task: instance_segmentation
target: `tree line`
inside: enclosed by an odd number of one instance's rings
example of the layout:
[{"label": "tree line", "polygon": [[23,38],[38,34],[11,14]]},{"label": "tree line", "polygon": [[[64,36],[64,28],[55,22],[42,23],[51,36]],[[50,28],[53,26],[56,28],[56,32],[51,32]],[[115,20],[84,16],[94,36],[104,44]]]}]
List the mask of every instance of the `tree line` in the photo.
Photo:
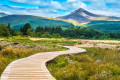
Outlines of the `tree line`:
[{"label": "tree line", "polygon": [[10,23],[8,25],[2,24],[0,24],[0,36],[6,37],[11,36],[17,36],[19,35],[24,36],[39,37],[46,37],[50,38],[54,37],[57,38],[61,37],[68,38],[72,38],[87,39],[119,39],[120,37],[120,33],[106,33],[91,29],[84,28],[78,27],[74,27],[74,26],[64,30],[59,26],[57,27],[51,27],[53,26],[47,27],[39,26],[34,30],[33,30],[31,25],[28,23],[27,23],[18,30],[16,30],[12,29]]}]

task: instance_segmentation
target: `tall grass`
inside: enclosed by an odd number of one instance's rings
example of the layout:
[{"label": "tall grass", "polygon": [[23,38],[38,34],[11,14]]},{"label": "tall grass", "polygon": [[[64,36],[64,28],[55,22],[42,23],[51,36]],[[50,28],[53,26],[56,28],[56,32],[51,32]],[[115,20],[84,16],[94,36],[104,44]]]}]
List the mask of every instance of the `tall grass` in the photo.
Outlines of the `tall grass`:
[{"label": "tall grass", "polygon": [[28,48],[18,48],[16,49],[12,47],[6,47],[4,50],[0,51],[0,73],[1,75],[3,71],[9,63],[17,59],[18,59],[30,56],[31,55],[36,53],[41,52],[51,51],[53,49],[49,50],[51,49],[46,49],[42,48],[44,49],[35,50],[31,48],[26,49]]},{"label": "tall grass", "polygon": [[82,53],[77,55],[66,55],[60,56],[56,58],[52,61],[48,63],[48,68],[54,77],[58,80],[120,80],[120,52],[115,50],[108,49],[96,48],[87,48],[87,52],[86,53]]}]

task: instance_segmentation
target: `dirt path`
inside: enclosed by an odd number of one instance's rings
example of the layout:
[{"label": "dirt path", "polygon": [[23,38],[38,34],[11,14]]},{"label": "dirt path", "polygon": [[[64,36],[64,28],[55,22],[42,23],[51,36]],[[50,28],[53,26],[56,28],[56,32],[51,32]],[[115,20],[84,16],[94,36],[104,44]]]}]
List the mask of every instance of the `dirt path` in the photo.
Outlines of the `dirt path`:
[{"label": "dirt path", "polygon": [[114,45],[106,44],[83,44],[79,45],[75,45],[75,47],[96,47],[105,48],[114,49],[118,47],[118,45]]},{"label": "dirt path", "polygon": [[36,54],[29,57],[14,61],[10,64],[8,66],[5,70],[1,76],[1,80],[56,80],[50,73],[46,67],[46,62],[50,61],[51,60],[60,55],[67,54],[74,54],[82,52],[85,52],[86,50],[79,48],[70,46],[66,46],[66,48],[68,48],[71,50],[63,51],[50,52],[40,53]]},{"label": "dirt path", "polygon": [[81,44],[75,44],[76,47],[98,47],[103,48],[116,49],[120,47],[120,41],[106,40],[81,40]]},{"label": "dirt path", "polygon": [[82,41],[86,42],[84,41],[88,42],[92,42],[103,43],[120,43],[120,41],[114,40],[80,40]]}]

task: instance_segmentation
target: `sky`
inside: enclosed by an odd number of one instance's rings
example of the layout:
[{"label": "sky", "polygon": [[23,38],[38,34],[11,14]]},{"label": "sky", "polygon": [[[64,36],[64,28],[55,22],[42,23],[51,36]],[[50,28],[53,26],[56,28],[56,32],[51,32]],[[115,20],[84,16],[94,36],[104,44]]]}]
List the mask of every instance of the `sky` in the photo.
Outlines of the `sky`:
[{"label": "sky", "polygon": [[116,16],[120,17],[120,0],[0,0],[0,12],[3,12],[7,14],[12,14],[33,15],[46,17],[50,17],[50,18],[66,15],[75,10],[79,8],[84,8],[84,9],[94,13],[97,14],[112,16]]}]

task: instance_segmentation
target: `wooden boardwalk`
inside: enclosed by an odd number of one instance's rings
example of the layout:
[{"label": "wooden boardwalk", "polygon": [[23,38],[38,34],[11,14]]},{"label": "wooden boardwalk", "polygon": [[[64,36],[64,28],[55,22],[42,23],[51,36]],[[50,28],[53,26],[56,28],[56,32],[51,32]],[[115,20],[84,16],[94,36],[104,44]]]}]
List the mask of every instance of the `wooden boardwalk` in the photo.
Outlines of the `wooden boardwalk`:
[{"label": "wooden boardwalk", "polygon": [[48,52],[40,53],[36,54],[26,58],[21,59],[14,61],[11,63],[10,63],[1,76],[1,80],[56,80],[50,73],[47,68],[46,66],[46,62],[47,62],[54,59],[56,57],[63,54],[74,54],[82,52],[85,52],[86,50],[80,48],[69,46],[65,46],[71,50],[63,51]]}]

